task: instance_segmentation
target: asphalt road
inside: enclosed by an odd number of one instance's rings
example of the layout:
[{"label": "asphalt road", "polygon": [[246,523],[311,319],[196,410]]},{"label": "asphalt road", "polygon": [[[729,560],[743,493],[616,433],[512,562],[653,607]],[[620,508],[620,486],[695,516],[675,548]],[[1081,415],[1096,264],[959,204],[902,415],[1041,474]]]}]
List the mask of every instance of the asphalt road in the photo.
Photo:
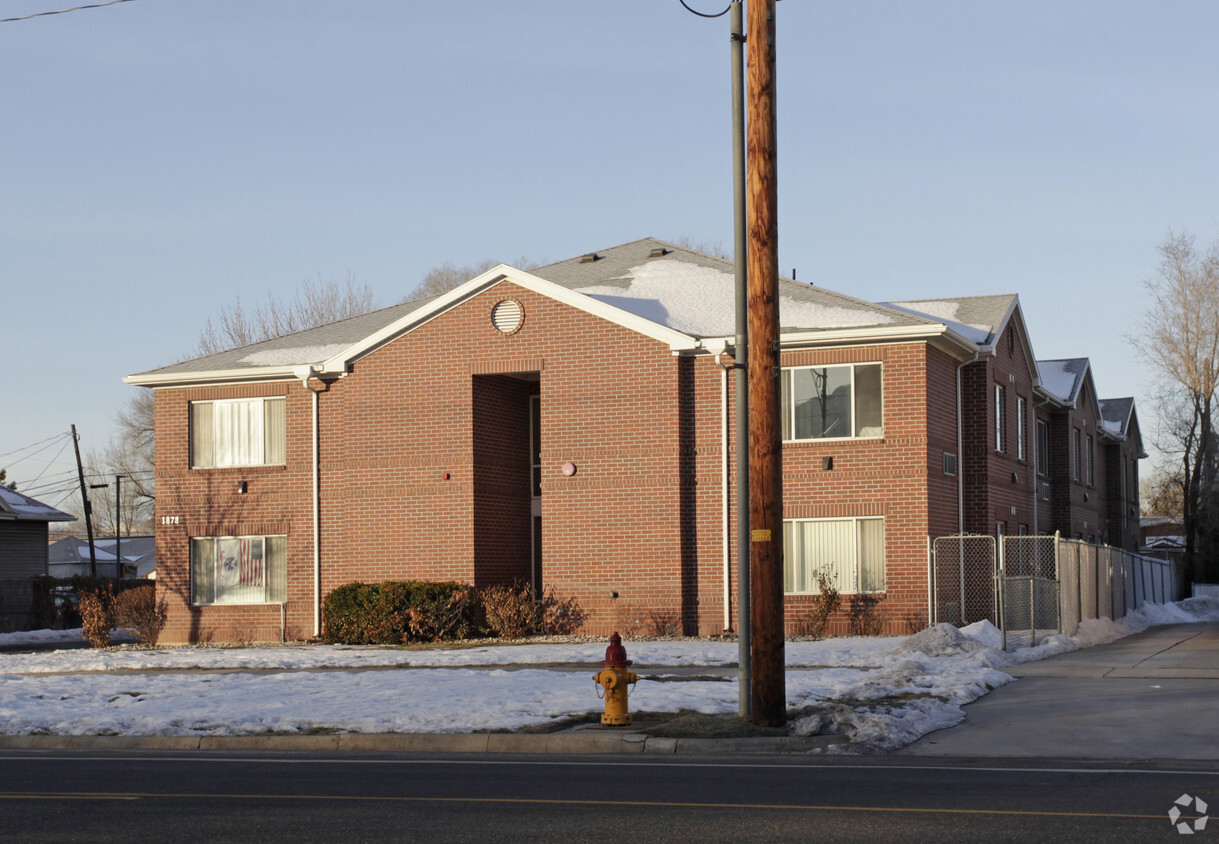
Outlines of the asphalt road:
[{"label": "asphalt road", "polygon": [[7,751],[0,758],[0,841],[429,841],[807,841],[1131,841],[1180,840],[1167,812],[1183,793],[1219,801],[1219,767],[1203,763],[1151,766],[965,760],[827,759],[812,757],[705,758],[448,756],[431,758],[368,754],[144,754],[26,753]]}]

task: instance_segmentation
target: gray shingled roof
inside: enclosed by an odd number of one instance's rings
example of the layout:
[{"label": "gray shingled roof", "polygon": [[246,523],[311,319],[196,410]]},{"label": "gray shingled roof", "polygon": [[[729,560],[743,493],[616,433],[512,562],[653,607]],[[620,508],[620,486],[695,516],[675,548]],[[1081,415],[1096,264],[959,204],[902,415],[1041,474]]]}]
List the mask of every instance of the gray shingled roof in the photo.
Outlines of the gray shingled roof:
[{"label": "gray shingled roof", "polygon": [[49,522],[54,521],[75,521],[76,517],[37,500],[15,490],[0,485],[0,520],[16,520]]},{"label": "gray shingled roof", "polygon": [[1122,397],[1124,398],[1103,399],[1099,401],[1100,410],[1104,428],[1110,433],[1120,438],[1125,438],[1134,403],[1133,397]]},{"label": "gray shingled roof", "polygon": [[[587,254],[598,256],[593,260],[581,256],[530,270],[531,274],[699,338],[734,335],[735,269],[733,262],[700,253],[652,238],[646,238]],[[780,330],[787,333],[824,329],[927,325],[938,322],[812,285],[780,277]],[[688,297],[683,299],[681,288],[685,286]]]},{"label": "gray shingled roof", "polygon": [[[533,269],[529,274],[696,338],[727,337],[734,335],[734,263],[651,238],[598,250],[594,261],[580,256]],[[191,376],[202,373],[225,373],[264,368],[321,364],[431,302],[432,298],[421,298],[366,314],[219,353],[191,359],[141,373],[137,376]],[[922,327],[940,324],[945,320],[907,308],[878,304],[789,279],[780,279],[780,330],[789,333],[837,329]],[[958,301],[966,319],[990,319],[1015,297],[977,297]]]},{"label": "gray shingled roof", "polygon": [[884,303],[891,307],[920,315],[937,322],[943,322],[960,335],[980,346],[992,346],[997,340],[1007,319],[1018,301],[1016,294],[994,295],[901,301]]}]

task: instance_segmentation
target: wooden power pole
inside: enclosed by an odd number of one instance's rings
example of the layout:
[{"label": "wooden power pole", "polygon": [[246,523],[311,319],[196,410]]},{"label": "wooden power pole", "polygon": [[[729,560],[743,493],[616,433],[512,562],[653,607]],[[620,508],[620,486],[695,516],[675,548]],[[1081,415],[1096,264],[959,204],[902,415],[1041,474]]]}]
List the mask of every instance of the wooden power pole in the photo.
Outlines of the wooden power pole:
[{"label": "wooden power pole", "polygon": [[71,428],[74,446],[86,525],[90,558],[90,573],[92,577],[97,577],[97,568],[91,517],[92,510],[84,477],[79,447],[79,439],[74,423]]},{"label": "wooden power pole", "polygon": [[783,549],[778,276],[775,77],[775,0],[747,0],[747,60],[748,291],[748,355],[751,576],[752,722],[771,726],[783,725],[786,714],[783,604]]}]

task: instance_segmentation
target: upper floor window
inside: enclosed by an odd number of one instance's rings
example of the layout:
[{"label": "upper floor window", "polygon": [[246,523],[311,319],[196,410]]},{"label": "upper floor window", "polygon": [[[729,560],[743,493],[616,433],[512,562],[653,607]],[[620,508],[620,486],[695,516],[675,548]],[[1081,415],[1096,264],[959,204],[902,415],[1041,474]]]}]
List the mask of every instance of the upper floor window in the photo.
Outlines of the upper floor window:
[{"label": "upper floor window", "polygon": [[995,450],[999,452],[1006,452],[1005,429],[1006,414],[1005,401],[1006,392],[1004,387],[996,384],[994,388],[995,406],[994,412],[995,442]]},{"label": "upper floor window", "polygon": [[1016,405],[1017,421],[1017,458],[1022,461],[1027,460],[1027,441],[1026,418],[1026,399],[1022,396],[1018,396]]},{"label": "upper floor window", "polygon": [[1049,450],[1049,425],[1044,420],[1038,419],[1036,423],[1036,470],[1039,475],[1048,476]]},{"label": "upper floor window", "polygon": [[859,364],[819,367],[804,367],[783,369],[781,377],[782,415],[782,436],[784,440],[799,440],[833,438],[879,437],[883,435],[880,364]]},{"label": "upper floor window", "polygon": [[1086,474],[1086,482],[1088,486],[1094,486],[1094,440],[1092,434],[1086,435],[1086,448],[1084,453]]},{"label": "upper floor window", "polygon": [[285,400],[277,397],[192,402],[191,407],[191,467],[196,468],[211,468],[236,466],[281,465],[285,463]]},{"label": "upper floor window", "polygon": [[1072,451],[1072,458],[1073,480],[1078,481],[1081,479],[1081,464],[1082,460],[1081,431],[1077,428],[1073,428]]}]

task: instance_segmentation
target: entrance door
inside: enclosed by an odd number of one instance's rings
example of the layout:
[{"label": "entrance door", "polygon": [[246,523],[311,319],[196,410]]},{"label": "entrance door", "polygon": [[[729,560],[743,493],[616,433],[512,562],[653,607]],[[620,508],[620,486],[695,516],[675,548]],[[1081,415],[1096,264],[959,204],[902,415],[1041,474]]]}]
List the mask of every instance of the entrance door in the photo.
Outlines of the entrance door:
[{"label": "entrance door", "polygon": [[541,476],[540,443],[540,396],[535,394],[530,397],[530,441],[531,467],[531,495],[532,553],[531,580],[535,596],[541,597],[543,588],[542,579],[542,508],[540,482]]}]

